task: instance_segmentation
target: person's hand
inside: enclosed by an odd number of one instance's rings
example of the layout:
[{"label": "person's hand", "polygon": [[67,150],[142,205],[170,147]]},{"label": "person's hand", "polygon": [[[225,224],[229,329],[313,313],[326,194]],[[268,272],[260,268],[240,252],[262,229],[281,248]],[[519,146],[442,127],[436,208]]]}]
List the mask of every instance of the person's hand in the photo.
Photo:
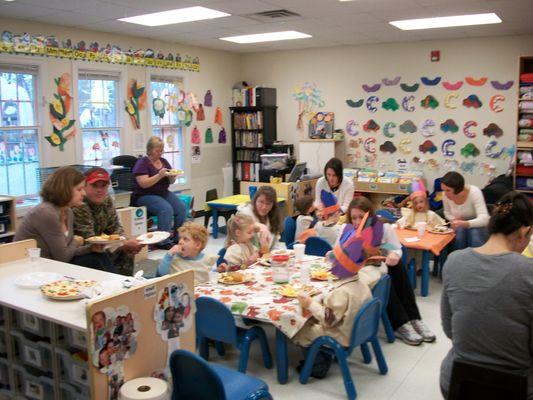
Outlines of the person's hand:
[{"label": "person's hand", "polygon": [[80,236],[76,235],[73,236],[73,241],[75,242],[76,246],[80,247],[81,246],[84,244],[84,238]]},{"label": "person's hand", "polygon": [[165,177],[169,175],[169,170],[166,168],[162,168],[158,171],[158,175],[161,177]]},{"label": "person's hand", "polygon": [[255,251],[249,258],[246,263],[248,266],[256,262],[260,255],[258,251]]},{"label": "person's hand", "polygon": [[141,244],[138,240],[134,239],[130,239],[132,240],[127,240],[122,243],[121,249],[126,253],[134,255],[140,252],[145,245]]},{"label": "person's hand", "polygon": [[327,251],[324,257],[327,262],[328,259],[329,261],[332,254],[332,251],[330,250],[331,251]]},{"label": "person's hand", "polygon": [[169,254],[171,254],[173,256],[182,251],[182,246],[178,244],[176,244],[168,250]]},{"label": "person's hand", "polygon": [[389,266],[395,266],[399,263],[400,259],[400,257],[397,253],[393,252],[392,252],[388,254],[385,261],[385,264]]},{"label": "person's hand", "polygon": [[222,273],[226,272],[230,269],[229,268],[227,264],[223,262],[217,268],[217,272]]},{"label": "person's hand", "polygon": [[298,300],[300,304],[300,306],[304,309],[308,309],[312,301],[312,298],[306,293],[299,293],[298,296]]},{"label": "person's hand", "polygon": [[460,228],[469,228],[469,224],[468,221],[461,220],[457,219],[454,220],[450,222],[452,223],[450,224],[452,229],[456,230]]},{"label": "person's hand", "polygon": [[105,251],[105,245],[103,244],[91,244],[90,249],[91,252],[102,253]]}]

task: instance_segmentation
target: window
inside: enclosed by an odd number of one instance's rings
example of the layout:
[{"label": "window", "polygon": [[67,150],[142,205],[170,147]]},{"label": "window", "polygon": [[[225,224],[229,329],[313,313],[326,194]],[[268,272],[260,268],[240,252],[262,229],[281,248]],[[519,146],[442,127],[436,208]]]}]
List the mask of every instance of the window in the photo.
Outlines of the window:
[{"label": "window", "polygon": [[[161,137],[164,144],[163,157],[168,160],[173,168],[188,171],[185,162],[185,156],[184,129],[183,122],[178,119],[178,113],[183,111],[179,110],[178,102],[180,101],[179,97],[184,93],[181,89],[182,83],[181,79],[171,78],[157,77],[151,76],[151,100],[158,99],[163,100],[164,104],[164,108],[158,108],[159,112],[156,115],[155,107],[151,107],[151,113],[152,131],[153,135]],[[188,181],[187,173],[176,179],[176,184],[181,185],[185,185]]]},{"label": "window", "polygon": [[38,140],[39,132],[36,101],[38,70],[37,66],[23,65],[8,65],[0,64],[0,193],[16,196],[35,194],[39,189],[37,182],[37,170],[39,166],[39,149]]},{"label": "window", "polygon": [[98,162],[119,155],[121,145],[120,136],[118,99],[119,101],[119,74],[88,71],[78,71],[79,124],[82,135],[83,162]]}]

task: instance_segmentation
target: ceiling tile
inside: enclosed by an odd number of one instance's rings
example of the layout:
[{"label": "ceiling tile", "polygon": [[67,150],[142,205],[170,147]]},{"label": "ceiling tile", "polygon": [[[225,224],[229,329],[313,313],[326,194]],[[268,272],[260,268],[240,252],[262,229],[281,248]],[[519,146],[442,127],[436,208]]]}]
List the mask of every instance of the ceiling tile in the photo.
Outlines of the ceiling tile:
[{"label": "ceiling tile", "polygon": [[16,2],[6,3],[0,4],[0,16],[8,18],[28,19],[34,17],[44,16],[49,15],[60,12],[60,10],[47,7],[24,4]]},{"label": "ceiling tile", "polygon": [[100,16],[90,15],[69,11],[59,12],[50,15],[30,18],[28,18],[29,20],[52,24],[62,25],[66,26],[75,27],[79,26],[83,24],[89,24],[99,22],[107,18],[104,16]]}]

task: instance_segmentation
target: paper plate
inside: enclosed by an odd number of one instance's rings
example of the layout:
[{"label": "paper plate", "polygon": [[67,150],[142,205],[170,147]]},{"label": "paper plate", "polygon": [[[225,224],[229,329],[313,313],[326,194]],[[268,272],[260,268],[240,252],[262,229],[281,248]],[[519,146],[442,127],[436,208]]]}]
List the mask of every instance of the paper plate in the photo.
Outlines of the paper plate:
[{"label": "paper plate", "polygon": [[450,228],[446,231],[441,231],[429,230],[427,231],[433,234],[437,234],[446,235],[454,232],[454,230]]},{"label": "paper plate", "polygon": [[248,275],[244,274],[244,279],[245,280],[236,282],[227,279],[228,275],[228,273],[221,273],[218,280],[219,283],[227,285],[235,285],[244,284],[251,281],[251,277]]},{"label": "paper plate", "polygon": [[59,280],[40,286],[41,292],[47,298],[55,300],[76,300],[84,298],[83,288],[87,288],[96,285],[97,281],[87,280]]},{"label": "paper plate", "polygon": [[41,286],[61,279],[65,277],[61,274],[52,272],[35,272],[31,273],[28,273],[20,276],[15,280],[15,284],[20,287],[24,288],[33,289],[41,287]]},{"label": "paper plate", "polygon": [[165,231],[157,231],[155,232],[149,232],[141,235],[136,238],[141,244],[149,245],[158,243],[166,239],[170,236],[170,233]]},{"label": "paper plate", "polygon": [[96,236],[85,239],[86,242],[92,244],[100,244],[104,245],[113,244],[118,244],[122,242],[126,239],[124,236],[120,236],[120,238],[115,240],[105,239],[100,236]]}]

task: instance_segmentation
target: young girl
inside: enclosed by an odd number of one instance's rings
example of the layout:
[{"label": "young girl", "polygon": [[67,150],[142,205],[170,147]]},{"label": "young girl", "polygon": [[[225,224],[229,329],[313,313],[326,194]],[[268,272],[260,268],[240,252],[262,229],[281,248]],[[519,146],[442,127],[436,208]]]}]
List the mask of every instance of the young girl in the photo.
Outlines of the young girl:
[{"label": "young girl", "polygon": [[226,242],[226,252],[224,258],[225,262],[229,267],[237,265],[247,267],[256,262],[260,255],[258,246],[253,244],[258,242],[254,238],[257,233],[261,230],[250,216],[242,214],[236,214],[228,220],[227,228],[228,232]]},{"label": "young girl", "polygon": [[399,226],[415,227],[416,222],[426,222],[428,230],[437,226],[441,226],[445,224],[445,221],[433,211],[429,210],[429,204],[425,187],[421,180],[411,184],[411,193],[409,197],[412,204],[412,208],[402,208],[402,217],[398,222]]}]

